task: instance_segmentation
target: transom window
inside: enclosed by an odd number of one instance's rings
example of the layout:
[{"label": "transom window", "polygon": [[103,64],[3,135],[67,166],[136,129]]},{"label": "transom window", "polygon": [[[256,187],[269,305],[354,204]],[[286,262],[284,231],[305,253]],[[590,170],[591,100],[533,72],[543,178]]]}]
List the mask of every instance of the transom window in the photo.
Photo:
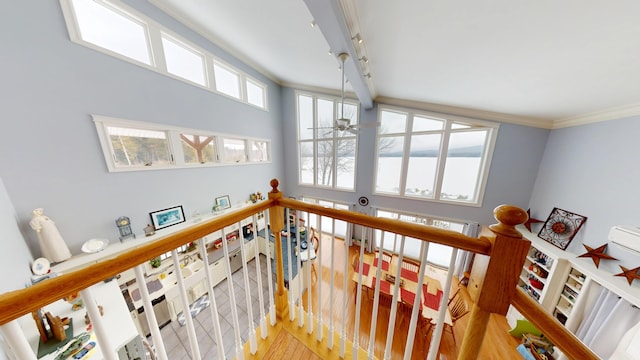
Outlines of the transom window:
[{"label": "transom window", "polygon": [[93,115],[94,120],[109,172],[149,170],[154,169],[163,169],[200,166],[216,166],[243,163],[257,163],[270,161],[270,140],[251,138],[214,133],[202,130],[180,128],[157,124],[105,117],[97,115]]},{"label": "transom window", "polygon": [[498,126],[494,124],[475,120],[430,113],[418,113],[402,110],[381,108],[379,112],[380,126],[378,130],[376,164],[375,193],[385,195],[393,195],[413,198],[480,205],[481,203]]},{"label": "transom window", "polygon": [[185,82],[232,98],[258,108],[267,110],[267,86],[234,67],[223,62],[204,49],[173,33],[168,29],[152,20],[148,17],[122,3],[108,0],[60,0],[61,5],[71,40],[79,44]]},{"label": "transom window", "polygon": [[349,131],[342,131],[334,128],[336,124],[336,119],[343,117],[348,119],[352,125],[358,122],[358,104],[344,102],[344,116],[340,113],[342,108],[340,100],[313,95],[298,93],[297,98],[298,135],[299,155],[299,184],[345,190],[355,190],[355,175],[357,139],[356,134]]}]

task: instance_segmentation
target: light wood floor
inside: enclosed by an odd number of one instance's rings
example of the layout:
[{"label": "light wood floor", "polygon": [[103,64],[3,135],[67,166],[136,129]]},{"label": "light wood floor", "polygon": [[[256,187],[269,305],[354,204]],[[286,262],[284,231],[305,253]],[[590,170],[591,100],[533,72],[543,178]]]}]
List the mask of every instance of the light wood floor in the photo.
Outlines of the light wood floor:
[{"label": "light wood floor", "polygon": [[[328,255],[331,243],[329,237],[323,237],[322,242],[324,253],[321,264],[316,260],[317,273],[322,276],[314,276],[312,288],[312,308],[314,315],[318,313],[318,302],[317,295],[319,287],[322,287],[322,305],[323,323],[328,326],[331,318],[331,304],[333,304],[333,318],[335,329],[339,332],[342,328],[342,319],[346,320],[346,334],[349,339],[354,340],[356,314],[355,310],[356,284],[351,281],[353,271],[350,265],[347,277],[347,289],[343,288],[344,264],[345,255],[349,259],[360,250],[358,246],[352,246],[349,250],[349,255],[345,254],[344,243],[340,240],[336,240],[334,257],[335,269],[331,273],[331,259]],[[492,315],[483,346],[478,359],[517,359],[521,357],[515,349],[520,342],[507,333],[509,326],[504,317]],[[458,354],[469,315],[467,315],[454,324],[455,344],[450,332],[443,333],[440,349],[440,359],[456,359]],[[399,311],[396,320],[391,355],[392,359],[402,358],[406,344],[409,322],[408,317]],[[375,337],[373,341],[375,356],[379,359],[383,358],[390,313],[390,308],[381,306],[378,313]],[[363,291],[360,318],[360,329],[358,339],[359,345],[366,350],[371,341],[369,333],[372,321],[371,312],[373,305],[372,301]],[[423,337],[418,331],[413,347],[412,359],[426,359],[429,347],[430,337]],[[346,292],[347,299],[346,315],[343,315],[343,297]],[[333,296],[330,291],[330,281],[333,273],[334,279]],[[304,309],[308,310],[306,292],[303,297]],[[282,342],[287,344],[289,340],[283,338]]]}]

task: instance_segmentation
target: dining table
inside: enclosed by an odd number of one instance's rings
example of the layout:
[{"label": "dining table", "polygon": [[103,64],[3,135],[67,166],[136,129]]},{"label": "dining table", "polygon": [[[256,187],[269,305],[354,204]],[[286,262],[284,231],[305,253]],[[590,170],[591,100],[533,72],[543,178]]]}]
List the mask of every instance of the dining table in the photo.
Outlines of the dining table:
[{"label": "dining table", "polygon": [[[400,267],[400,280],[398,302],[403,300],[407,303],[414,304],[416,294],[420,294],[421,313],[424,318],[433,319],[437,319],[438,315],[438,310],[443,297],[443,290],[439,280],[426,274],[423,277],[423,282],[422,289],[418,290],[418,273],[402,267]],[[378,270],[378,259],[371,253],[364,254],[362,262],[358,261],[352,279],[355,283],[360,283],[366,288],[371,290],[375,289],[377,279],[376,278]],[[394,259],[390,262],[386,261],[381,261],[380,282],[380,291],[392,296],[399,264]],[[447,310],[444,322],[449,325],[452,325],[451,316]],[[362,265],[362,279],[360,279],[360,265]]]}]

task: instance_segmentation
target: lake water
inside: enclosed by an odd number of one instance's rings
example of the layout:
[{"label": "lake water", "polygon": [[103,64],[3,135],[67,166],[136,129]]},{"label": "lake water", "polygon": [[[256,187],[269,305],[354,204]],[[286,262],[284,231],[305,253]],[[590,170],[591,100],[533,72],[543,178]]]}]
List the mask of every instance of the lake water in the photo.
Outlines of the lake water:
[{"label": "lake water", "polygon": [[[460,196],[467,196],[470,201],[475,193],[478,182],[477,178],[480,166],[481,157],[450,157],[447,161],[442,188],[442,193],[447,194],[447,198],[454,199]],[[437,169],[437,157],[410,157],[409,162],[409,168],[406,181],[406,194],[411,196],[430,198]],[[378,161],[378,167],[376,183],[376,192],[394,194],[399,194],[402,157],[380,157]],[[313,159],[305,156],[301,161],[302,168],[301,177],[302,183],[313,183]],[[352,170],[339,173],[337,178],[339,187],[350,187],[354,179],[353,166],[350,166]],[[353,159],[349,162],[353,165]]]}]

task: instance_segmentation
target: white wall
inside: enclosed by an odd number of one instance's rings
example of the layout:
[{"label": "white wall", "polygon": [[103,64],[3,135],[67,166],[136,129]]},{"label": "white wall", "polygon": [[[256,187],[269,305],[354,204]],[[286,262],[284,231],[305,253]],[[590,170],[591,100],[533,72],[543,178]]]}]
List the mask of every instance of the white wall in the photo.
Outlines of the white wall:
[{"label": "white wall", "polygon": [[[91,238],[98,237],[119,241],[114,219],[122,215],[130,216],[134,232],[140,233],[149,221],[149,212],[182,204],[188,218],[194,211],[209,212],[215,197],[229,194],[232,203],[243,202],[254,191],[268,192],[270,178],[283,178],[280,87],[259,73],[243,64],[143,0],[129,0],[128,4],[266,84],[269,96],[268,112],[165,76],[76,44],[70,41],[58,1],[36,1],[0,2],[2,45],[1,94],[2,132],[0,136],[0,174],[11,197],[24,235],[35,258],[41,256],[35,234],[28,225],[32,210],[41,207],[53,219],[73,254],[79,253],[82,243]],[[95,114],[270,139],[273,146],[273,164],[267,164],[119,173],[108,173],[91,115]]]},{"label": "white wall", "polygon": [[0,263],[3,269],[11,270],[4,273],[11,276],[4,276],[0,284],[0,293],[2,293],[23,288],[30,283],[31,264],[33,259],[17,224],[18,220],[11,200],[4,186],[2,179],[0,177],[0,237],[2,244],[2,251],[0,251]]},{"label": "white wall", "polygon": [[[551,132],[539,171],[530,203],[532,216],[544,221],[555,206],[587,217],[587,221],[570,244],[567,250],[577,255],[586,253],[583,243],[595,247],[609,242],[607,236],[611,227],[615,225],[625,225],[640,226],[640,213],[638,209],[640,202],[640,163],[638,159],[640,152],[640,142],[637,137],[640,132],[640,116],[623,119],[555,130]],[[621,248],[614,244],[609,244],[606,252],[620,261],[602,260],[599,268],[613,273],[620,273],[619,264],[628,268],[640,267],[640,256]],[[534,226],[533,230],[537,233],[540,226]],[[635,281],[632,286],[640,286],[640,282]]]}]

